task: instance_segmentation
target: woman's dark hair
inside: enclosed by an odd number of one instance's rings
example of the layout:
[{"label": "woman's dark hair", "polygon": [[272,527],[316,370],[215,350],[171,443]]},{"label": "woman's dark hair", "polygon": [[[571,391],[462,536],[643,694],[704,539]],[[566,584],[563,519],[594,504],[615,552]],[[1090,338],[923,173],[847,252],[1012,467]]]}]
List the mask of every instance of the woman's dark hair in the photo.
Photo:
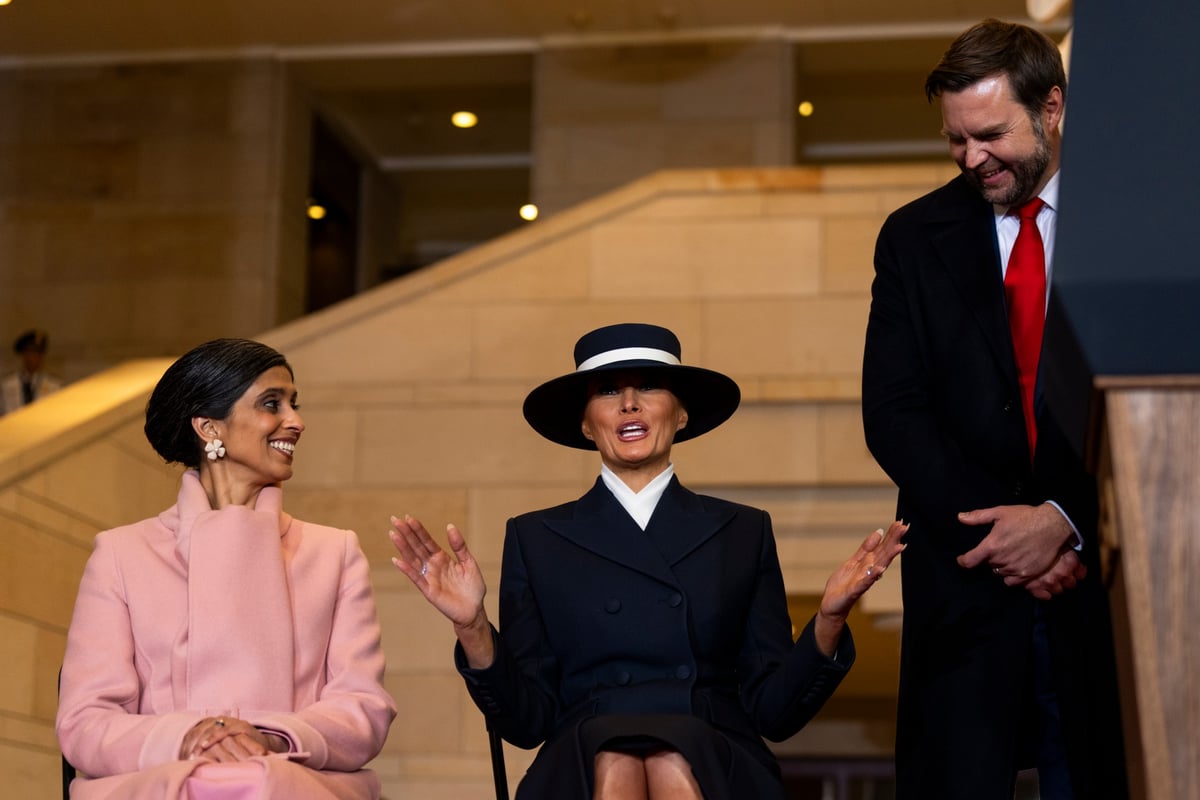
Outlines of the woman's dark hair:
[{"label": "woman's dark hair", "polygon": [[179,463],[192,468],[198,467],[201,459],[200,442],[191,425],[192,418],[198,416],[222,419],[227,417],[233,405],[262,373],[280,365],[293,372],[283,355],[267,345],[252,340],[223,338],[201,344],[182,356],[167,369],[153,391],[147,405],[144,431],[152,447],[168,463]]},{"label": "woman's dark hair", "polygon": [[1051,89],[1058,85],[1065,99],[1067,89],[1066,78],[1061,56],[1057,45],[1045,35],[1027,26],[987,18],[968,29],[955,40],[926,79],[925,92],[929,102],[945,93],[959,92],[987,77],[1003,74],[1007,76],[1015,97],[1032,117],[1039,114]]}]

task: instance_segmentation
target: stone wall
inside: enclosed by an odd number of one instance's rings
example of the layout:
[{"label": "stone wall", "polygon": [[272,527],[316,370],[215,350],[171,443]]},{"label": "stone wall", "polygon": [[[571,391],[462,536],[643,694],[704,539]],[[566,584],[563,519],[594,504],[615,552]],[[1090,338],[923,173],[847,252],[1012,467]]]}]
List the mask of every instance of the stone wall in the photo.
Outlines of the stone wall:
[{"label": "stone wall", "polygon": [[219,335],[252,335],[303,314],[310,117],[306,96],[287,80],[285,66],[271,59],[37,67],[0,70],[0,278],[0,344],[8,364],[10,340],[21,330],[36,326],[50,330],[50,367],[72,381],[127,358],[181,353],[196,342]]},{"label": "stone wall", "polygon": [[587,46],[547,47],[535,58],[532,195],[543,212],[555,212],[661,169],[738,166],[776,167],[794,164],[793,50],[789,42],[767,38],[662,43],[597,43]]},{"label": "stone wall", "polygon": [[[483,800],[492,796],[484,724],[451,667],[452,631],[389,562],[388,514],[413,513],[439,534],[449,520],[461,525],[495,592],[505,518],[570,499],[590,485],[598,469],[597,456],[550,445],[525,426],[519,406],[530,387],[570,369],[573,341],[594,326],[620,321],[652,321],[674,328],[683,342],[685,362],[725,371],[742,385],[744,405],[728,424],[674,452],[679,477],[694,489],[765,507],[773,516],[794,619],[802,622],[831,569],[894,513],[894,491],[865,450],[859,415],[859,375],[875,234],[887,211],[947,180],[953,166],[916,165],[900,167],[665,172],[653,175],[430,268],[263,335],[295,366],[307,429],[296,453],[297,473],[286,489],[287,508],[299,517],[356,529],[372,564],[388,660],[387,681],[401,708],[384,752],[375,762],[389,798]],[[19,796],[49,796],[57,779],[53,734],[54,684],[76,583],[94,531],[157,512],[172,500],[176,473],[159,465],[140,435],[141,411],[163,361],[108,371],[0,420],[0,616],[6,658],[0,661],[0,772]],[[780,750],[788,753],[888,756],[894,707],[898,576],[894,571],[869,596],[855,625],[861,660],[825,714]],[[532,754],[508,749],[509,774],[514,786]]]}]

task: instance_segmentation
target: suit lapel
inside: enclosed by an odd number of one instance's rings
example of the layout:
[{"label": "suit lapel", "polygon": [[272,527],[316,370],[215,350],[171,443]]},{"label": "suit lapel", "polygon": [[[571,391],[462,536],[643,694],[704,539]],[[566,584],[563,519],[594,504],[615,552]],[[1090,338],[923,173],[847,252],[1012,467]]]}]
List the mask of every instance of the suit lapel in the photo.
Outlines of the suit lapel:
[{"label": "suit lapel", "polygon": [[1009,381],[1015,385],[1017,378],[1004,298],[1003,280],[999,262],[993,208],[961,177],[954,182],[958,193],[941,195],[941,201],[931,209],[926,223],[937,229],[931,233],[931,240],[943,267],[977,321],[999,367]]},{"label": "suit lapel", "polygon": [[731,509],[716,514],[705,511],[697,495],[682,487],[677,477],[673,477],[657,506],[648,524],[646,531],[670,566],[677,564],[728,524],[735,514]]},{"label": "suit lapel", "polygon": [[599,478],[590,490],[574,504],[574,514],[568,518],[545,518],[544,523],[548,528],[564,538],[596,555],[649,576],[671,586],[678,585],[662,554],[624,509]]},{"label": "suit lapel", "polygon": [[674,476],[655,509],[646,530],[642,531],[600,480],[574,505],[574,514],[569,518],[543,520],[549,529],[592,553],[654,578],[670,586],[678,586],[673,567],[727,525],[734,515],[732,509],[717,513],[706,512],[697,495],[684,488]]}]

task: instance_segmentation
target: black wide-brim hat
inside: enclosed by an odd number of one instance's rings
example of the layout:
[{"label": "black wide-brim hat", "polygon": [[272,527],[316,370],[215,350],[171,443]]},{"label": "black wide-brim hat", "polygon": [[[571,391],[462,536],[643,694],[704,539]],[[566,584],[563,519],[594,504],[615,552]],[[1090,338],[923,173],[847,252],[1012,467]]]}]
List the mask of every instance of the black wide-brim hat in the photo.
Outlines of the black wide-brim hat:
[{"label": "black wide-brim hat", "polygon": [[574,352],[576,371],[541,384],[530,392],[523,405],[524,418],[542,436],[556,443],[579,449],[596,450],[596,445],[584,436],[581,429],[583,413],[589,399],[588,386],[597,376],[622,371],[635,371],[653,375],[678,398],[688,413],[687,425],[675,434],[674,441],[679,442],[695,438],[714,429],[732,416],[740,402],[740,390],[735,381],[719,372],[681,364],[681,343],[671,330],[656,325],[637,323],[622,323],[595,329],[578,339]]}]

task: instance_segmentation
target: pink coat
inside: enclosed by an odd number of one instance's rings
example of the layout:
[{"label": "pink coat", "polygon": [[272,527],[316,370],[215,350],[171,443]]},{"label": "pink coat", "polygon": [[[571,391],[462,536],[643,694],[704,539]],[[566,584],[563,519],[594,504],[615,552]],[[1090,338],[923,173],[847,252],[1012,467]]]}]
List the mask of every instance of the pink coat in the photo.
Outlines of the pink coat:
[{"label": "pink coat", "polygon": [[[213,511],[194,471],[183,475],[177,505],[154,518],[99,534],[80,585],[63,665],[57,729],[62,751],[84,776],[72,785],[72,798],[304,798],[379,798],[379,780],[363,766],[381,750],[396,708],[382,685],[384,663],[368,565],[352,532],[301,522],[281,511],[282,492],[274,487],[263,488],[254,510],[238,506]],[[236,764],[179,760],[182,738],[200,718],[219,715],[235,716],[290,740],[292,752]]]}]

